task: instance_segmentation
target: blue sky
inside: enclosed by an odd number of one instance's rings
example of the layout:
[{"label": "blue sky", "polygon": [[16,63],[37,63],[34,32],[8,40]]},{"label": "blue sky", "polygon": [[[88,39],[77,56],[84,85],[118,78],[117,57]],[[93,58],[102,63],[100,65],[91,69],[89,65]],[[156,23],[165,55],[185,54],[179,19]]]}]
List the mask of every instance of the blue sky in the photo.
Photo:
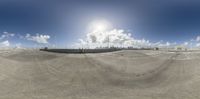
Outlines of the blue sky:
[{"label": "blue sky", "polygon": [[[15,34],[14,36],[2,38],[0,42],[9,41],[10,45],[15,47],[16,43],[26,47],[32,47],[40,44],[45,45],[47,40],[48,45],[56,45],[60,47],[64,47],[69,46],[78,41],[79,38],[84,39],[86,35],[89,31],[87,30],[88,26],[92,21],[102,19],[106,20],[112,24],[113,29],[121,29],[129,33],[131,33],[133,38],[139,40],[145,39],[155,43],[158,42],[168,42],[173,43],[182,44],[186,42],[191,42],[191,39],[196,40],[196,44],[198,41],[197,39],[200,34],[200,2],[193,0],[42,0],[0,0],[0,34],[3,35],[7,32],[11,34]],[[40,41],[45,38],[46,41]],[[31,36],[27,37],[27,34]]]}]

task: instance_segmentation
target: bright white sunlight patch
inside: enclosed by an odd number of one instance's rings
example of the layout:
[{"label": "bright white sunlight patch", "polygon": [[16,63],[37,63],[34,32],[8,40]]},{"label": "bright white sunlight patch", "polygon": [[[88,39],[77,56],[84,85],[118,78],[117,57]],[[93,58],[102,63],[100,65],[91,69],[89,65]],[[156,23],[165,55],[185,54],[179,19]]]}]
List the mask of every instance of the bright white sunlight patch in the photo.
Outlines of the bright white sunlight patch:
[{"label": "bright white sunlight patch", "polygon": [[106,30],[111,28],[111,25],[108,21],[104,20],[96,20],[92,22],[89,24],[89,31],[96,32],[102,32],[106,31]]}]

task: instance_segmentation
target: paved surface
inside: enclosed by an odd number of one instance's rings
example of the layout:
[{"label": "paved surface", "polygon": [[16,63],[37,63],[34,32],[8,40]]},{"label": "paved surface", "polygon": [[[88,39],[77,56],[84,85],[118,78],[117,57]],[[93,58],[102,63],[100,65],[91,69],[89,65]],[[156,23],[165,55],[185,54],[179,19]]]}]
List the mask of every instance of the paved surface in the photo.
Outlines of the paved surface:
[{"label": "paved surface", "polygon": [[200,52],[173,52],[151,51],[121,51],[109,53],[93,54],[60,54],[56,53],[42,52],[35,50],[0,50],[0,99],[200,99]]}]

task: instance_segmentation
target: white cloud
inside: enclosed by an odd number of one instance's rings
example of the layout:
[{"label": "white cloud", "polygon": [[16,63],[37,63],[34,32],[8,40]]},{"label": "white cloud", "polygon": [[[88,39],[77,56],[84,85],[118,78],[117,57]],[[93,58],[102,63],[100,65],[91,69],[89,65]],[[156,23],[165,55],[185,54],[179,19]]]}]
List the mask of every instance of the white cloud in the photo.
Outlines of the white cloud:
[{"label": "white cloud", "polygon": [[111,48],[112,46],[117,47],[133,47],[137,48],[146,47],[153,47],[157,46],[161,47],[174,45],[168,42],[166,43],[159,42],[155,43],[151,43],[149,40],[141,39],[136,39],[132,37],[131,33],[127,32],[122,29],[113,29],[113,30],[102,32],[95,32],[87,33],[86,38],[84,39],[79,39],[79,43],[76,43],[74,47],[89,48],[104,47],[108,47],[110,44]]},{"label": "white cloud", "polygon": [[16,43],[18,44],[15,44],[16,49],[17,48],[21,48],[22,44],[20,43]]},{"label": "white cloud", "polygon": [[49,35],[45,35],[37,34],[35,36],[29,35],[31,34],[26,34],[26,36],[24,38],[27,40],[34,41],[41,44],[47,44],[49,39],[50,39],[50,36]]},{"label": "white cloud", "polygon": [[0,40],[12,37],[16,36],[15,35],[14,33],[2,32],[4,33],[0,36]]},{"label": "white cloud", "polygon": [[160,42],[152,43],[152,47],[158,47],[162,48],[169,47],[173,47],[177,45],[177,43],[176,42],[172,43],[168,42],[158,41]]},{"label": "white cloud", "polygon": [[200,47],[200,43],[198,43],[197,42],[196,47]]},{"label": "white cloud", "polygon": [[182,45],[188,46],[189,44],[189,42],[184,42],[184,44]]},{"label": "white cloud", "polygon": [[10,45],[10,43],[7,39],[6,41],[0,42],[0,47],[9,47]]},{"label": "white cloud", "polygon": [[200,36],[197,36],[196,39],[196,47],[200,47]]},{"label": "white cloud", "polygon": [[196,36],[198,37],[193,38],[188,41],[187,41],[182,44],[183,46],[191,48],[200,47],[200,36]]},{"label": "white cloud", "polygon": [[[87,47],[91,48],[100,47],[115,46],[122,47],[124,46],[125,47],[133,45],[134,41],[134,39],[132,38],[130,33],[126,33],[125,31],[120,29],[121,30],[117,29],[114,29],[110,31],[100,32],[93,32],[89,33],[86,35],[86,39],[81,39],[79,40],[82,47]],[[145,41],[138,41],[138,43],[143,42]]]},{"label": "white cloud", "polygon": [[198,42],[200,41],[200,36],[197,36],[196,39],[197,43]]}]

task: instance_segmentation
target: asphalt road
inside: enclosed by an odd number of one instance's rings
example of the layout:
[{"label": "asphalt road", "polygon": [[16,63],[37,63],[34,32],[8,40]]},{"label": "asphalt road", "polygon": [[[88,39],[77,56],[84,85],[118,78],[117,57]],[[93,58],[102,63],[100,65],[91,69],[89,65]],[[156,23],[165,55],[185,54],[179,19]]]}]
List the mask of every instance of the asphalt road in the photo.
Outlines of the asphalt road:
[{"label": "asphalt road", "polygon": [[65,54],[45,52],[36,50],[0,50],[0,99],[200,99],[200,52],[176,52],[154,51],[128,51],[130,50],[107,53],[95,54]]}]

